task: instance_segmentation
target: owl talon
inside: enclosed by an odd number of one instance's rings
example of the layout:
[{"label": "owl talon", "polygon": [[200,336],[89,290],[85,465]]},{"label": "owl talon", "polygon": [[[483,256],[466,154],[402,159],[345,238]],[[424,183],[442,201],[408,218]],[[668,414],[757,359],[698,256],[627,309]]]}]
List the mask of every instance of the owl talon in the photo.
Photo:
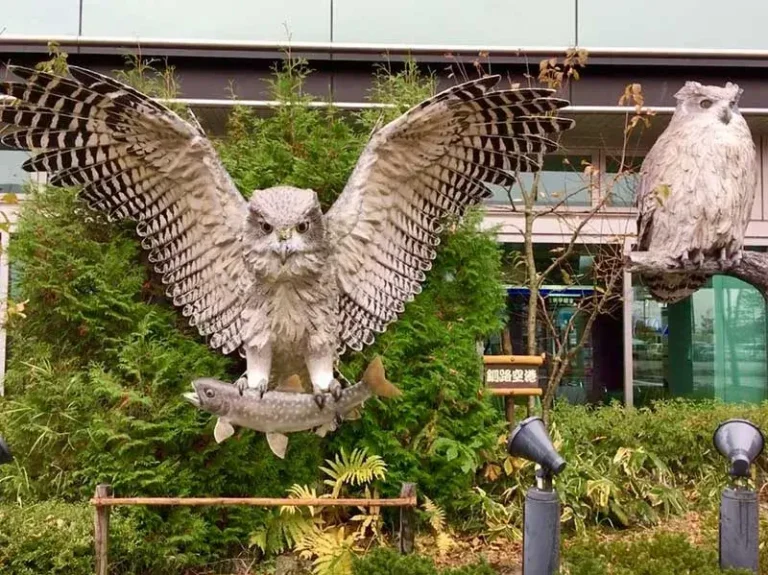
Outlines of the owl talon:
[{"label": "owl talon", "polygon": [[329,392],[337,403],[341,399],[342,393],[342,389],[341,385],[338,381],[334,379],[329,387]]},{"label": "owl talon", "polygon": [[236,381],[235,385],[241,396],[243,395],[246,389],[252,390],[261,399],[266,392],[268,388],[268,381],[263,379],[254,386],[251,387],[246,376],[243,376]]},{"label": "owl talon", "polygon": [[267,380],[262,379],[256,386],[252,388],[258,395],[260,399],[263,398],[264,394],[265,394],[268,388],[268,384]]},{"label": "owl talon", "polygon": [[324,393],[315,393],[313,394],[315,402],[317,405],[319,409],[323,409],[325,407],[326,399],[326,394]]}]

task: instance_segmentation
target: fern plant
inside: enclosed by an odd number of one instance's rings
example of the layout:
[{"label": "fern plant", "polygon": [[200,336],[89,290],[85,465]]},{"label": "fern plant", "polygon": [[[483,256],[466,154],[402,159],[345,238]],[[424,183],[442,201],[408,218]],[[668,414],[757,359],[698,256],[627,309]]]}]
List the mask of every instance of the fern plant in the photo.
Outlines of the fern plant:
[{"label": "fern plant", "polygon": [[365,449],[355,449],[348,455],[343,447],[333,460],[327,460],[327,466],[320,469],[329,477],[323,482],[332,488],[332,497],[338,497],[344,485],[357,486],[369,483],[376,479],[383,480],[386,475],[386,465],[381,457],[377,455],[368,455]]},{"label": "fern plant", "polygon": [[[314,573],[318,575],[345,575],[351,572],[353,556],[363,550],[362,543],[382,542],[382,523],[380,506],[359,506],[353,515],[341,513],[337,506],[282,506],[264,526],[251,534],[250,543],[267,555],[282,553],[289,550],[297,552],[303,558],[312,560]],[[379,491],[371,484],[375,481],[386,479],[387,466],[380,456],[370,455],[363,449],[356,449],[349,454],[344,449],[332,459],[328,459],[320,469],[326,477],[321,484],[330,488],[331,492],[318,494],[317,489],[306,485],[293,485],[288,490],[288,497],[298,499],[337,499],[342,495],[367,498],[379,498]]]},{"label": "fern plant", "polygon": [[432,533],[433,543],[439,554],[446,553],[456,544],[448,526],[444,509],[429,498],[425,496],[424,503],[422,507],[425,514]]}]

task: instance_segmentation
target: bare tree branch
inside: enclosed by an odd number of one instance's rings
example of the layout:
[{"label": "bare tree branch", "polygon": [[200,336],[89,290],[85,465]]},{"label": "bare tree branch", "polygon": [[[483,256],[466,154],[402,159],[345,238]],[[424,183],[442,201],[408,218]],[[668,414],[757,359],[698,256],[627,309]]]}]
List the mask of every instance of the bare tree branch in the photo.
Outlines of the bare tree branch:
[{"label": "bare tree branch", "polygon": [[724,267],[715,261],[706,261],[699,267],[682,267],[676,262],[672,261],[667,257],[650,252],[633,252],[627,255],[626,262],[627,270],[634,273],[646,274],[651,273],[671,274],[704,273],[713,275],[720,274],[735,277],[752,285],[762,293],[768,302],[768,253],[744,250],[741,262],[733,267]]}]

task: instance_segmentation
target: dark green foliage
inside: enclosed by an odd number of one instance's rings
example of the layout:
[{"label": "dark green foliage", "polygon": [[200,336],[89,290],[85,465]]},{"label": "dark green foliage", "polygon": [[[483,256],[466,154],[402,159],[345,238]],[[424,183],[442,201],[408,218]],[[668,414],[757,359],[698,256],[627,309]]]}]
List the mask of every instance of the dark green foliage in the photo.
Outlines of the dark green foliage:
[{"label": "dark green foliage", "polygon": [[[607,524],[617,527],[654,524],[671,514],[677,514],[693,506],[710,509],[717,504],[720,491],[727,481],[727,462],[712,446],[712,434],[719,423],[733,417],[747,418],[763,428],[768,428],[768,410],[766,405],[727,404],[711,401],[668,400],[655,402],[651,407],[628,410],[618,404],[598,408],[558,403],[553,414],[552,433],[556,446],[569,464],[556,481],[563,506],[565,526],[581,531],[590,524]],[[532,465],[527,464],[484,486],[490,494],[500,494],[506,489],[512,489],[513,496],[508,501],[507,508],[519,528],[521,519],[519,509],[526,489],[534,481]],[[496,465],[501,468],[506,455],[500,445]],[[758,459],[758,467],[766,468],[764,455]],[[470,508],[475,509],[481,502],[479,495]]]},{"label": "dark green foliage", "polygon": [[263,117],[244,107],[235,107],[228,119],[226,140],[217,144],[218,152],[229,173],[244,196],[249,197],[254,189],[263,189],[278,185],[289,185],[316,190],[325,209],[329,206],[343,188],[362,149],[366,138],[365,128],[344,118],[335,108],[310,108],[305,105],[312,99],[303,94],[303,83],[309,71],[302,61],[286,60],[270,82],[273,98],[286,104],[275,109],[273,114]]},{"label": "dark green foliage", "polygon": [[[383,354],[389,379],[404,391],[401,399],[370,404],[361,421],[341,429],[332,442],[348,447],[363,447],[384,457],[389,466],[388,477],[392,492],[404,481],[416,481],[419,491],[432,497],[450,512],[470,494],[476,470],[484,463],[483,453],[492,449],[503,428],[503,418],[488,400],[480,397],[482,363],[474,343],[488,334],[488,327],[496,328],[503,295],[495,278],[499,268],[498,252],[487,234],[476,231],[474,217],[468,217],[455,234],[446,238],[425,290],[407,309],[402,321],[381,337],[366,358],[378,353]],[[358,358],[352,365],[352,373],[363,368],[363,362]]]},{"label": "dark green foliage", "polygon": [[353,575],[496,575],[496,571],[483,562],[455,569],[438,570],[431,559],[415,555],[402,555],[390,548],[378,548],[355,560],[353,568]]},{"label": "dark green foliage", "polygon": [[[24,314],[11,317],[6,399],[0,400],[0,429],[17,455],[16,464],[0,468],[0,498],[32,503],[49,499],[80,503],[92,495],[97,483],[110,483],[118,495],[283,496],[290,485],[316,482],[322,458],[342,447],[367,446],[384,457],[392,469],[385,493],[397,492],[401,480],[417,480],[420,491],[448,505],[471,489],[475,470],[498,435],[501,415],[479,398],[481,365],[474,341],[497,327],[504,297],[498,282],[499,254],[492,235],[476,231],[477,217],[470,218],[447,239],[425,292],[407,308],[406,317],[378,343],[391,379],[405,390],[403,399],[368,403],[363,420],[346,424],[341,433],[323,441],[309,433],[293,435],[285,462],[272,456],[262,435],[246,430],[219,446],[212,439],[213,419],[180,399],[196,376],[213,376],[234,380],[242,371],[242,362],[213,353],[162,296],[161,285],[151,277],[131,225],[111,225],[76,202],[74,191],[53,189],[34,195],[25,205],[11,245],[15,302],[26,301]],[[296,105],[279,108],[275,115],[262,119],[240,108],[231,116],[230,137],[216,146],[243,193],[281,183],[317,189],[327,207],[341,190],[376,118],[343,119],[333,110]],[[137,552],[119,556],[119,573],[177,573],[239,553],[267,513],[259,509],[137,509],[124,513],[137,532]],[[293,62],[274,77],[275,98],[298,105],[304,69]],[[398,82],[407,98],[420,98],[432,87],[410,68],[382,89],[381,97],[396,98]],[[84,542],[73,538],[71,549],[41,549],[40,554],[78,553]],[[353,357],[345,369],[352,378],[364,368],[363,357]],[[85,534],[91,521],[79,527]]]},{"label": "dark green foliage", "polygon": [[[146,278],[135,241],[125,232],[115,233],[96,217],[87,222],[77,215],[73,192],[54,190],[35,196],[27,203],[12,245],[11,258],[22,265],[17,297],[27,301],[27,318],[14,318],[6,396],[0,412],[0,425],[17,456],[17,466],[3,467],[2,493],[7,497],[31,501],[55,498],[81,500],[92,495],[97,483],[110,483],[119,495],[250,495],[279,496],[290,483],[312,481],[321,461],[316,438],[308,434],[296,437],[291,461],[273,458],[262,435],[247,430],[219,447],[212,439],[212,419],[179,399],[193,378],[205,375],[228,377],[230,361],[208,350],[204,344],[179,330],[177,314],[147,292],[141,297]],[[146,552],[141,557],[141,569],[180,567],[211,559],[246,538],[263,511],[235,509],[202,511],[179,509],[161,511],[135,510],[132,515],[146,533]]]},{"label": "dark green foliage", "polygon": [[[71,504],[55,502],[46,502],[23,507],[6,504],[0,506],[0,572],[16,575],[85,575],[93,572],[92,508],[85,504]],[[112,538],[111,544],[112,552],[126,558],[136,553],[137,535],[135,522],[119,513],[112,516],[111,527]]]},{"label": "dark green foliage", "polygon": [[712,549],[705,549],[692,545],[682,534],[658,533],[649,539],[639,539],[628,542],[624,541],[603,542],[594,537],[579,541],[566,548],[563,558],[563,574],[574,575],[718,575],[724,574],[737,575],[746,575],[749,571],[737,570],[719,570],[717,552]]}]

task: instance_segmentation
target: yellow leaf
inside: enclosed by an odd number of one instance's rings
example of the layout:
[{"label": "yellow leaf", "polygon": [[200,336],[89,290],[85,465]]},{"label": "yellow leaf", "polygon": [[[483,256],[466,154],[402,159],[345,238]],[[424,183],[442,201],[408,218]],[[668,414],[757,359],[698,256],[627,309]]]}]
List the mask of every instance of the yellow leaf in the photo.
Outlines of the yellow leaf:
[{"label": "yellow leaf", "polygon": [[484,471],[484,476],[490,481],[495,481],[499,477],[501,473],[501,469],[498,465],[492,464],[487,464]]}]

